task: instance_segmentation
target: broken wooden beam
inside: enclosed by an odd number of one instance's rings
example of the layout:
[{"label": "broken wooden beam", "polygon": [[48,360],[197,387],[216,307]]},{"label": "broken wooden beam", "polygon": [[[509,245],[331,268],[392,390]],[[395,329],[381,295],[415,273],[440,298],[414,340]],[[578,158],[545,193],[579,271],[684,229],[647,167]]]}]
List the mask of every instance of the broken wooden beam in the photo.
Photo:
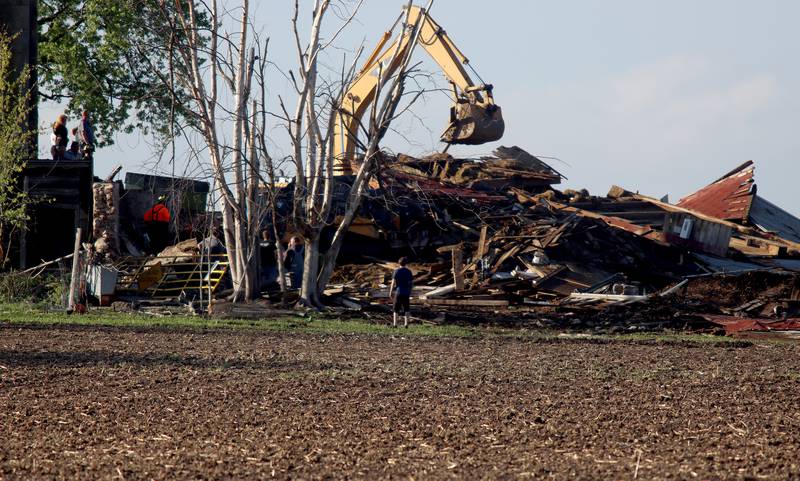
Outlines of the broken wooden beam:
[{"label": "broken wooden beam", "polygon": [[484,307],[509,307],[509,301],[505,300],[468,299],[420,299],[419,301],[424,304],[430,305],[447,306],[461,306]]}]

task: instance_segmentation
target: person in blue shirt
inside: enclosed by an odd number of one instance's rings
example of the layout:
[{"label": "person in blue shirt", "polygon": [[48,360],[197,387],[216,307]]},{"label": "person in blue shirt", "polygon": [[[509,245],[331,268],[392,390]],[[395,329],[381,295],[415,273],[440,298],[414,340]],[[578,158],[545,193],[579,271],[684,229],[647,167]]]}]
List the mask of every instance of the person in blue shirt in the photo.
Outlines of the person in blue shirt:
[{"label": "person in blue shirt", "polygon": [[410,312],[410,297],[413,285],[413,274],[411,270],[406,267],[407,261],[406,256],[399,259],[400,267],[393,272],[390,288],[390,296],[394,298],[393,319],[393,327],[397,327],[397,318],[399,313],[402,312],[404,316],[404,327],[408,327]]}]

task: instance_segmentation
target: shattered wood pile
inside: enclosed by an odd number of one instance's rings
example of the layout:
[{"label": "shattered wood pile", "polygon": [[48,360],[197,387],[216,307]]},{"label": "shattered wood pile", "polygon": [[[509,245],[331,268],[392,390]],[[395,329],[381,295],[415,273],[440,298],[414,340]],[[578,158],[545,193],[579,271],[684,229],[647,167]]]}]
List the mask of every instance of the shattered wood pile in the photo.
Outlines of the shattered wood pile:
[{"label": "shattered wood pile", "polygon": [[[461,243],[437,248],[438,258],[432,262],[412,265],[418,292],[417,302],[425,305],[485,308],[493,308],[539,304],[579,302],[585,304],[599,299],[569,297],[577,291],[623,296],[635,296],[660,289],[688,273],[700,272],[695,266],[679,266],[681,252],[666,245],[656,243],[611,226],[600,220],[581,216],[544,205],[540,205],[517,214],[509,213],[492,216],[493,225],[486,224],[470,226]],[[341,268],[333,281],[341,281],[341,292],[355,301],[388,302],[388,276],[397,265],[386,261],[359,268],[348,266]],[[373,283],[366,287],[363,281],[367,272],[372,272]],[[348,282],[348,270],[353,282]]]},{"label": "shattered wood pile", "polygon": [[[422,315],[476,311],[524,316],[535,312],[537,324],[548,318],[551,326],[594,327],[599,326],[632,329],[692,328],[713,331],[721,326],[702,315],[735,316],[756,315],[765,320],[794,315],[794,302],[790,297],[779,299],[747,285],[756,281],[747,278],[736,288],[760,293],[758,297],[736,306],[719,306],[713,299],[692,297],[686,293],[720,277],[752,271],[800,271],[799,251],[792,237],[800,222],[788,221],[789,214],[771,205],[772,226],[790,226],[784,239],[777,230],[767,231],[760,224],[719,219],[702,212],[696,196],[691,210],[615,187],[604,197],[595,197],[584,191],[553,189],[562,177],[555,170],[518,148],[499,148],[493,156],[480,159],[457,159],[443,153],[419,159],[402,155],[379,175],[383,192],[398,209],[398,238],[407,237],[407,249],[399,249],[394,257],[362,259],[356,263],[340,267],[327,294],[333,302],[353,309],[387,309],[391,301],[388,289],[396,259],[402,254],[411,256],[415,282],[412,303],[427,306]],[[767,224],[766,213],[761,212],[761,224]],[[723,187],[735,184],[725,179]]]},{"label": "shattered wood pile", "polygon": [[392,166],[393,170],[419,177],[433,179],[476,190],[495,191],[511,187],[521,187],[527,189],[547,188],[551,185],[560,183],[562,175],[534,156],[515,146],[515,147],[499,147],[492,155],[475,159],[456,159],[445,153],[439,153],[421,158],[415,158],[402,154],[398,156],[396,164]]},{"label": "shattered wood pile", "polygon": [[[489,156],[459,159],[444,153],[418,158],[405,155],[387,156],[365,196],[339,257],[342,261],[325,292],[329,303],[355,310],[388,312],[391,303],[389,287],[399,256],[409,256],[415,284],[411,300],[420,316],[441,321],[490,319],[558,328],[624,330],[685,328],[729,332],[743,324],[766,330],[794,325],[800,303],[796,272],[800,272],[800,220],[757,195],[752,161],[740,166],[674,205],[614,185],[606,196],[592,196],[587,190],[554,189],[565,177],[538,158],[517,147],[500,147]],[[225,259],[200,258],[197,241],[189,240],[171,247],[152,259],[129,259],[118,264],[118,294],[167,300],[209,298],[224,291]],[[104,245],[118,248],[119,200],[113,183],[95,183],[95,248],[101,258]],[[343,213],[350,180],[342,178],[335,189],[330,224],[333,229]],[[293,186],[287,185],[281,193],[281,206],[292,206]]]}]

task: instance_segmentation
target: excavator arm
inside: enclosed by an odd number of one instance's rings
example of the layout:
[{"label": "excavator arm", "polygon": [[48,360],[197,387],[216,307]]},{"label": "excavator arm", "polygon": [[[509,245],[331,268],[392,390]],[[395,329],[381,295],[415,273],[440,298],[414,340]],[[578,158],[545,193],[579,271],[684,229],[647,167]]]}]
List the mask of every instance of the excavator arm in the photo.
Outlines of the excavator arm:
[{"label": "excavator arm", "polygon": [[482,84],[476,85],[467,72],[469,61],[457,47],[446,33],[428,14],[423,8],[412,6],[407,16],[407,20],[399,37],[390,44],[394,28],[406,14],[401,15],[390,30],[385,33],[343,96],[337,114],[334,136],[335,173],[340,175],[351,174],[356,155],[357,136],[361,120],[376,96],[381,78],[386,81],[398,70],[412,45],[416,29],[419,29],[418,42],[430,55],[453,85],[456,98],[455,104],[451,109],[450,124],[442,135],[442,141],[452,144],[480,144],[496,140],[503,136],[504,126],[501,110],[494,102],[491,85]]}]

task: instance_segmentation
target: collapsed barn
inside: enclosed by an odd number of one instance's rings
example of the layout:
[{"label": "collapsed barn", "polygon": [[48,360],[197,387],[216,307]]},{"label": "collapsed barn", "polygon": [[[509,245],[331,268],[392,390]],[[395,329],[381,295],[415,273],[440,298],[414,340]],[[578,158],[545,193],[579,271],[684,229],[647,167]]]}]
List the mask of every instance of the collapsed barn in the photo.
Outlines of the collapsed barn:
[{"label": "collapsed barn", "polygon": [[[750,319],[747,329],[770,329],[793,325],[800,297],[794,273],[800,269],[800,220],[761,197],[755,187],[753,162],[745,163],[675,205],[613,185],[606,196],[594,196],[585,190],[557,190],[563,175],[538,158],[517,147],[500,147],[490,155],[477,158],[456,158],[444,153],[421,158],[400,155],[384,160],[350,230],[337,269],[325,293],[328,304],[373,315],[388,311],[390,278],[398,256],[410,256],[415,279],[412,303],[425,307],[428,320],[507,317],[510,312],[524,313],[514,319],[548,320],[553,326],[594,326],[599,318],[606,327],[634,323],[640,328],[729,328],[743,319]],[[205,212],[209,187],[206,182],[128,173],[124,184],[111,177],[93,184],[91,264],[86,281],[90,294],[105,305],[115,300],[177,303],[224,298],[227,261],[224,255],[203,258],[199,242],[215,222],[214,214]],[[150,250],[142,217],[149,207],[167,197],[173,216],[167,249]],[[726,303],[691,295],[724,278],[753,279],[749,297]],[[264,298],[283,304],[293,295],[266,290]],[[292,183],[282,187],[280,207],[291,206]],[[332,227],[344,208],[345,187],[331,216]],[[293,233],[285,221],[278,227],[285,239]],[[770,282],[743,276],[768,275]],[[286,219],[289,212],[280,212],[278,218]]]},{"label": "collapsed barn", "polygon": [[[410,254],[416,283],[414,301],[437,313],[471,310],[508,312],[519,311],[552,314],[554,325],[583,325],[575,319],[603,317],[599,313],[617,312],[607,324],[632,321],[652,327],[727,326],[750,315],[764,330],[792,325],[799,299],[795,273],[800,267],[799,220],[756,194],[753,162],[747,162],[674,205],[615,186],[604,197],[593,196],[585,191],[553,189],[562,176],[545,163],[518,148],[499,148],[492,156],[476,159],[457,159],[441,154],[419,159],[401,155],[380,173],[381,202],[395,207],[404,225],[393,232],[404,238],[403,248],[379,259],[362,256],[360,261],[341,266],[328,292],[332,301],[354,309],[379,309],[389,303],[389,279],[398,254]],[[763,273],[783,287],[777,291],[759,287],[758,281],[745,290],[751,295],[739,304],[716,302],[714,297],[682,304],[671,298],[684,297],[689,290],[702,291],[702,285],[757,272]],[[647,316],[634,316],[639,310],[648,312]]]}]

